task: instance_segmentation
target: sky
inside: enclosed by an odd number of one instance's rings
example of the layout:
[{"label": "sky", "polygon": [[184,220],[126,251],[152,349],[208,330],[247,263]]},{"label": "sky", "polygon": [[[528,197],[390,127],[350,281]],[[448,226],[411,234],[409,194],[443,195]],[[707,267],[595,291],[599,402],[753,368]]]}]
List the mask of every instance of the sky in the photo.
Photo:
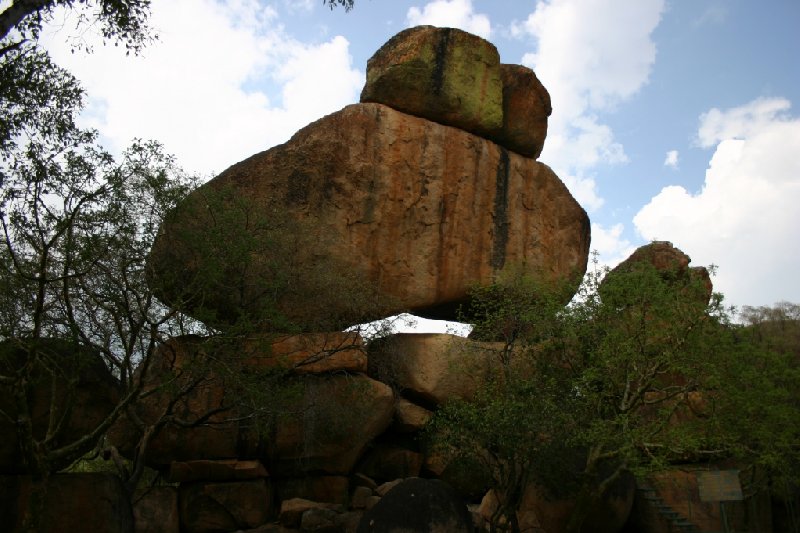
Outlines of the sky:
[{"label": "sky", "polygon": [[135,138],[158,139],[186,170],[210,178],[244,158],[285,141],[305,124],[359,100],[369,57],[396,32],[418,24],[457,27],[488,39],[497,47],[502,62],[530,66],[551,94],[553,112],[541,161],[553,167],[592,220],[592,249],[598,252],[601,263],[612,267],[638,247],[653,240],[668,240],[692,257],[692,265],[717,265],[714,287],[733,305],[771,305],[782,300],[800,303],[800,31],[800,0],[444,0],[357,0],[353,11],[331,10],[319,0],[153,0],[151,23],[160,37],[138,57],[128,57],[121,48],[104,47],[90,30],[80,36],[95,48],[93,54],[71,53],[72,21],[58,15],[44,39],[55,60],[80,78],[88,94],[83,123],[99,130],[107,147],[119,153]]}]

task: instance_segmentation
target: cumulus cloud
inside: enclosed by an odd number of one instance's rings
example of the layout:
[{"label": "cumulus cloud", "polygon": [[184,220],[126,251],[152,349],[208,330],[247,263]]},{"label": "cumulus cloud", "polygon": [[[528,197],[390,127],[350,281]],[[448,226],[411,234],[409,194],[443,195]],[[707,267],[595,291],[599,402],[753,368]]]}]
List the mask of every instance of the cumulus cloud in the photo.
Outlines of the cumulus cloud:
[{"label": "cumulus cloud", "polygon": [[673,168],[678,168],[679,158],[679,152],[676,150],[671,150],[667,152],[663,165]]},{"label": "cumulus cloud", "polygon": [[702,189],[694,194],[679,186],[666,187],[638,212],[633,221],[637,230],[646,239],[669,240],[691,256],[695,265],[719,264],[715,286],[735,305],[770,305],[780,300],[800,301],[800,283],[796,280],[800,267],[800,254],[796,250],[797,231],[800,226],[800,211],[796,206],[800,190],[800,119],[789,114],[790,102],[781,98],[761,98],[739,107],[725,110],[713,109],[701,116],[697,137],[703,146],[715,146]]},{"label": "cumulus cloud", "polygon": [[435,0],[427,4],[421,9],[415,6],[408,9],[407,17],[408,26],[425,25],[431,25],[443,27],[452,27],[461,29],[488,39],[491,35],[491,27],[490,20],[487,15],[474,12],[472,0]]},{"label": "cumulus cloud", "polygon": [[612,268],[622,261],[628,258],[636,248],[626,239],[622,237],[624,228],[623,224],[619,223],[607,228],[597,223],[591,223],[592,237],[592,250],[597,252],[599,256],[600,266],[606,266]]},{"label": "cumulus cloud", "polygon": [[547,140],[541,159],[553,166],[560,175],[580,176],[581,188],[573,191],[579,201],[591,210],[599,208],[603,203],[595,186],[588,186],[585,182],[594,180],[590,169],[602,164],[617,164],[627,161],[623,146],[615,140],[612,130],[599,119],[598,114],[612,111],[616,105],[635,94],[647,82],[657,51],[651,36],[659,22],[664,8],[664,0],[546,0],[539,3],[526,20],[512,25],[512,35],[533,37],[537,43],[536,51],[523,55],[522,63],[533,68],[550,93],[553,106]]},{"label": "cumulus cloud", "polygon": [[[363,73],[353,68],[347,40],[339,36],[318,44],[303,44],[285,33],[274,9],[253,0],[153,0],[151,21],[160,39],[144,51],[143,57],[126,58],[119,49],[97,45],[92,55],[72,54],[64,39],[67,29],[50,33],[48,46],[54,57],[82,81],[90,98],[86,122],[103,132],[103,140],[111,149],[121,150],[135,137],[159,139],[186,169],[211,175],[250,155],[286,140],[300,127],[357,99],[364,77]],[[272,102],[265,91],[257,87],[265,87],[281,97]]]}]

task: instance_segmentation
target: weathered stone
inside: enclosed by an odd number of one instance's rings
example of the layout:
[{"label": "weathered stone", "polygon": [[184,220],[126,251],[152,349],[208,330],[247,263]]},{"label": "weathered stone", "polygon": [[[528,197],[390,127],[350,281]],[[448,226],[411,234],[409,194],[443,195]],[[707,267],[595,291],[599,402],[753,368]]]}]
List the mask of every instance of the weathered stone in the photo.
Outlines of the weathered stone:
[{"label": "weathered stone", "polygon": [[376,494],[381,497],[385,496],[390,490],[404,481],[404,479],[398,479],[390,481],[380,484],[375,490]]},{"label": "weathered stone", "polygon": [[[134,533],[133,513],[128,495],[120,479],[113,474],[87,473],[56,474],[49,477],[46,486],[33,481],[30,476],[0,476],[0,528],[4,531],[39,531],[46,532],[99,531],[111,533]],[[23,527],[27,519],[28,527]]]},{"label": "weathered stone", "polygon": [[412,478],[399,484],[390,491],[373,507],[364,513],[358,529],[359,533],[379,532],[384,533],[469,533],[473,532],[471,516],[464,503],[451,487],[441,481]]},{"label": "weathered stone", "polygon": [[136,533],[149,533],[155,531],[163,533],[179,533],[180,529],[178,506],[178,490],[174,487],[152,487],[144,494],[136,498],[133,507],[134,520]]},{"label": "weathered stone", "polygon": [[[301,129],[289,142],[242,161],[194,192],[164,225],[151,253],[152,285],[166,303],[192,293],[197,316],[220,325],[245,315],[274,331],[279,325],[262,313],[265,307],[278,309],[282,317],[307,331],[333,330],[407,310],[423,316],[454,319],[473,285],[490,283],[505,265],[520,265],[535,278],[544,281],[569,280],[576,289],[586,268],[590,237],[588,217],[556,175],[544,165],[461,130],[413,117],[379,104],[355,104]],[[264,242],[243,261],[219,262],[230,254],[230,241]],[[246,225],[246,219],[274,216],[280,229],[258,233]],[[274,302],[275,261],[286,263],[287,287]],[[366,301],[351,302],[354,291]],[[213,279],[208,285],[194,283],[199,279]]]},{"label": "weathered stone", "polygon": [[423,458],[421,454],[407,449],[394,446],[378,445],[368,452],[357,468],[358,471],[374,479],[381,480],[392,480],[400,478],[407,478],[419,476]]},{"label": "weathered stone", "polygon": [[501,369],[499,355],[504,345],[500,343],[479,342],[449,334],[425,334],[403,333],[391,336],[374,343],[370,347],[369,362],[370,374],[380,380],[398,387],[403,391],[431,405],[437,405],[452,399],[468,399],[492,376],[497,376]]},{"label": "weathered stone", "polygon": [[303,388],[302,397],[290,406],[284,406],[289,411],[299,412],[300,416],[288,418],[277,425],[273,434],[264,443],[270,457],[271,470],[283,476],[298,476],[308,472],[348,475],[368,443],[384,431],[391,421],[394,403],[394,397],[391,387],[363,376],[329,376],[325,377],[307,376],[300,382]]},{"label": "weathered stone", "polygon": [[295,374],[317,374],[336,371],[367,372],[367,358],[363,340],[357,332],[328,332],[291,335],[271,335],[261,339],[252,337],[243,342],[243,351],[246,365],[258,368],[270,368],[274,367],[291,368]]},{"label": "weathered stone", "polygon": [[265,479],[247,481],[212,483],[193,483],[181,484],[179,502],[182,530],[191,533],[219,531],[234,531],[238,529],[253,528],[265,523],[269,517],[271,496],[269,487]]},{"label": "weathered stone", "polygon": [[318,502],[308,500],[300,498],[294,498],[287,500],[283,500],[281,504],[279,516],[280,523],[288,527],[296,528],[300,526],[302,518],[305,512],[311,509],[322,509],[331,510],[335,512],[344,512],[343,506],[328,503]]},{"label": "weathered stone", "polygon": [[383,45],[367,62],[367,80],[361,95],[361,102],[381,103],[403,112],[464,130],[485,137],[490,137],[499,131],[503,124],[503,88],[500,73],[499,55],[494,45],[479,37],[455,28],[440,28],[429,26],[418,26],[400,32]]},{"label": "weathered stone", "polygon": [[[137,414],[146,424],[154,424],[172,399],[176,387],[185,387],[195,379],[202,378],[198,384],[176,402],[172,410],[174,416],[187,421],[196,420],[207,413],[229,407],[233,402],[225,385],[225,380],[210,369],[203,339],[196,336],[185,336],[172,339],[160,347],[152,357],[147,376],[142,379],[147,387],[155,387],[162,383],[170,383],[169,387],[150,395],[147,399],[136,406]],[[197,427],[181,427],[169,424],[154,436],[147,449],[146,461],[150,466],[163,467],[174,461],[190,461],[208,459],[236,459],[239,424],[229,420],[236,417],[229,411],[221,411],[210,416],[204,424]],[[134,424],[123,415],[111,429],[108,436],[123,456],[132,457],[139,438]]]},{"label": "weathered stone", "polygon": [[373,495],[373,491],[369,488],[364,486],[357,486],[354,490],[350,500],[350,507],[353,509],[365,509],[367,505],[368,499]]},{"label": "weathered stone", "polygon": [[269,477],[268,473],[259,460],[197,460],[193,461],[179,462],[173,461],[170,465],[168,476],[169,482],[214,481],[236,481]]},{"label": "weathered stone", "polygon": [[345,504],[347,500],[349,491],[349,479],[344,476],[321,476],[306,476],[298,478],[288,478],[278,481],[277,491],[281,500],[297,498],[318,502],[341,504]]},{"label": "weathered stone", "polygon": [[395,418],[394,429],[399,432],[404,433],[409,433],[421,430],[430,419],[434,413],[405,399],[402,398],[398,400],[395,409]]},{"label": "weathered stone", "polygon": [[343,526],[337,522],[338,513],[332,509],[318,508],[312,508],[305,511],[302,516],[300,526],[301,531],[307,532],[326,533],[343,533]]},{"label": "weathered stone", "polygon": [[503,125],[501,131],[494,139],[499,144],[526,157],[538,158],[542,151],[547,133],[548,118],[552,112],[549,94],[531,69],[520,65],[502,64],[500,70],[503,87]]},{"label": "weathered stone", "polygon": [[360,510],[356,511],[351,511],[337,515],[336,524],[343,528],[344,533],[356,533],[358,526],[363,515],[363,511]]},{"label": "weathered stone", "polygon": [[[0,376],[15,376],[26,361],[26,350],[35,349],[40,352],[39,361],[50,361],[53,366],[47,366],[43,363],[31,365],[31,373],[27,378],[30,389],[27,400],[34,438],[43,442],[47,433],[52,408],[57,410],[54,414],[56,421],[63,414],[67,414],[67,419],[49,446],[53,449],[70,444],[93,431],[113,410],[119,398],[119,383],[112,375],[99,353],[86,348],[79,348],[67,341],[58,339],[43,339],[35,346],[24,341],[0,343]],[[0,383],[0,436],[0,474],[22,474],[29,471],[20,450],[16,422],[18,413],[11,386]],[[63,412],[67,404],[68,393],[73,395],[70,413]],[[85,447],[86,452],[90,451],[94,443],[90,441]],[[52,374],[59,376],[53,384]]]}]

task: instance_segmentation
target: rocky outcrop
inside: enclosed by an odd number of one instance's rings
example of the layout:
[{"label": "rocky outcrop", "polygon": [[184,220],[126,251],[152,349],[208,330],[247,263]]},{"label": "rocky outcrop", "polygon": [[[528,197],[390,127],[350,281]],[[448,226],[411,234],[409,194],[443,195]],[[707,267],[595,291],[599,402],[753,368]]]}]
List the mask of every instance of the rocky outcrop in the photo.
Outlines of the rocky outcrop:
[{"label": "rocky outcrop", "polygon": [[713,287],[708,270],[704,267],[689,267],[690,257],[667,241],[655,241],[638,248],[625,260],[611,270],[601,284],[600,291],[606,290],[622,279],[625,274],[640,271],[645,268],[654,268],[666,283],[681,293],[681,297],[704,306],[708,304],[712,294]]},{"label": "rocky outcrop", "polygon": [[135,528],[135,533],[149,533],[156,531],[163,533],[180,533],[180,519],[178,511],[178,492],[176,487],[168,486],[160,487],[152,487],[143,494],[135,498],[133,509]]},{"label": "rocky outcrop", "polygon": [[180,484],[179,502],[182,530],[191,533],[204,533],[214,531],[231,531],[254,528],[265,523],[271,514],[269,486],[263,479],[221,483],[210,483],[198,482]]},{"label": "rocky outcrop", "polygon": [[[192,194],[161,231],[150,257],[155,287],[167,303],[193,295],[196,315],[231,322],[243,313],[269,329],[277,327],[274,316],[264,317],[262,309],[274,305],[287,320],[308,331],[332,330],[407,310],[423,316],[456,319],[456,304],[465,301],[473,284],[488,284],[505,265],[519,264],[542,281],[570,279],[576,288],[586,267],[589,245],[589,225],[587,215],[549,167],[466,132],[400,113],[380,104],[355,104],[322,119],[298,132],[288,143],[254,156],[234,166]],[[237,234],[249,243],[264,238],[264,247],[252,249],[247,260],[217,264],[208,248],[217,238],[226,244],[237,241]],[[252,226],[259,229],[258,216],[278,213],[285,226],[274,232],[248,229],[235,213],[246,209]],[[275,255],[287,262],[287,290],[274,302]],[[371,317],[353,303],[354,291],[369,299]],[[195,286],[195,280],[213,279],[220,269],[219,283]],[[362,280],[365,285],[347,288],[347,280]],[[281,235],[289,240],[276,249]]]}]

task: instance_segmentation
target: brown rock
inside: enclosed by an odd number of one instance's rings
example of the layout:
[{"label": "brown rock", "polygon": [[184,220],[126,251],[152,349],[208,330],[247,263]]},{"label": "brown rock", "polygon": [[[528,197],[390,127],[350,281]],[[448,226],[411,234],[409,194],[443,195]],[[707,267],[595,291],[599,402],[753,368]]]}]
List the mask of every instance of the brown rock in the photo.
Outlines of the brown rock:
[{"label": "brown rock", "polygon": [[642,268],[650,267],[654,268],[661,274],[663,279],[682,292],[687,297],[697,301],[703,305],[707,305],[712,294],[713,287],[708,270],[704,267],[689,267],[690,257],[667,241],[655,241],[638,248],[630,256],[611,271],[602,282],[601,287],[607,286],[626,273],[634,272]]},{"label": "brown rock", "polygon": [[337,523],[338,513],[332,509],[318,508],[312,508],[305,511],[302,516],[300,526],[301,531],[306,532],[329,533],[344,533],[344,527]]},{"label": "brown rock", "polygon": [[297,498],[318,502],[338,504],[342,505],[346,503],[349,491],[349,479],[344,476],[305,476],[300,478],[289,478],[283,479],[278,482],[277,490],[281,500],[287,500]]},{"label": "brown rock", "polygon": [[[48,428],[52,408],[57,409],[56,419],[66,413],[67,418],[60,431],[50,445],[50,449],[68,445],[89,434],[112,412],[119,399],[119,384],[109,371],[100,354],[85,348],[78,348],[68,341],[57,339],[42,339],[37,345],[40,361],[50,361],[53,365],[33,364],[28,381],[30,388],[27,399],[34,440],[44,441]],[[0,433],[0,474],[21,474],[29,471],[19,448],[16,421],[18,413],[11,387],[4,383],[0,386]],[[0,343],[0,376],[15,376],[26,362],[26,350],[35,348],[21,341]],[[70,413],[64,412],[68,393],[73,395]],[[84,448],[84,452],[89,452],[95,443],[90,440]],[[52,374],[59,376],[53,384]],[[53,465],[60,469],[69,465]]]},{"label": "brown rock", "polygon": [[168,477],[168,482],[215,481],[232,481],[265,478],[269,475],[261,462],[256,460],[199,460],[195,461],[179,462],[173,461],[170,465]]},{"label": "brown rock", "polygon": [[350,500],[350,507],[353,509],[366,509],[369,498],[373,495],[373,491],[369,488],[364,486],[357,486],[354,490]]},{"label": "brown rock", "polygon": [[382,339],[371,346],[369,358],[370,374],[384,382],[392,384],[426,402],[437,405],[451,399],[469,399],[480,386],[501,369],[499,354],[504,345],[500,343],[480,342],[449,334],[423,334],[403,333]]},{"label": "brown rock", "polygon": [[531,69],[520,65],[502,64],[500,70],[503,87],[503,128],[494,139],[499,144],[522,155],[536,159],[541,154],[547,133],[548,118],[552,112],[549,94]]},{"label": "brown rock", "polygon": [[358,471],[374,479],[381,480],[392,480],[400,478],[419,477],[423,459],[421,454],[401,447],[380,445],[369,451],[358,466]]},{"label": "brown rock", "polygon": [[391,387],[363,376],[340,376],[318,377],[306,376],[301,383],[303,388],[302,397],[292,405],[283,407],[289,412],[298,412],[300,416],[290,417],[278,424],[272,437],[266,443],[275,473],[287,476],[295,476],[309,472],[348,475],[369,442],[384,431],[391,421],[394,403],[394,397]]},{"label": "brown rock", "polygon": [[479,37],[455,28],[438,28],[430,26],[418,26],[400,32],[383,45],[367,62],[367,80],[359,101],[385,104],[403,112],[464,130],[485,137],[490,137],[502,128],[503,96],[499,55],[494,45]]},{"label": "brown rock", "polygon": [[[128,495],[120,479],[113,474],[87,473],[56,474],[49,477],[46,486],[35,482],[28,476],[0,476],[0,529],[13,532],[20,531],[62,532],[92,531],[114,533],[134,533],[133,513]],[[33,520],[31,529],[22,527],[27,518]]]},{"label": "brown rock", "polygon": [[[223,323],[245,315],[274,331],[287,320],[307,331],[334,330],[408,310],[424,316],[452,319],[473,285],[490,283],[505,265],[521,265],[537,279],[551,281],[570,280],[576,288],[586,268],[590,238],[588,217],[550,168],[468,133],[404,114],[379,104],[356,104],[323,118],[300,131],[288,142],[235,165],[193,193],[162,230],[150,256],[154,287],[166,303],[193,294],[196,315],[210,322]],[[241,261],[231,261],[230,243],[242,241],[260,243]],[[258,227],[281,227],[261,232],[245,226],[247,219],[275,216]],[[276,268],[290,278],[280,291],[274,288]],[[263,316],[264,307],[280,311],[280,319]]]},{"label": "brown rock", "polygon": [[254,528],[266,522],[270,514],[271,495],[267,482],[262,479],[248,481],[213,483],[196,483],[180,484],[180,512],[183,531],[190,532],[233,531],[239,529]]},{"label": "brown rock", "polygon": [[397,403],[395,409],[395,418],[394,429],[399,432],[404,433],[409,433],[421,430],[434,414],[432,412],[401,397]]},{"label": "brown rock", "polygon": [[178,490],[174,487],[152,487],[147,492],[136,499],[133,507],[133,511],[136,533],[149,533],[155,531],[163,533],[179,533],[180,529],[178,506]]},{"label": "brown rock", "polygon": [[367,358],[363,340],[357,332],[330,332],[292,335],[271,335],[262,339],[250,338],[244,342],[243,350],[247,365],[259,368],[281,367],[290,368],[297,374],[317,374],[336,371],[367,372]]},{"label": "brown rock", "polygon": [[300,526],[302,518],[305,512],[312,509],[323,509],[335,511],[343,511],[344,509],[339,505],[312,501],[300,498],[294,498],[281,501],[279,517],[280,522],[285,526],[295,528]]},{"label": "brown rock", "polygon": [[[235,403],[233,390],[228,390],[224,379],[211,369],[202,338],[195,336],[185,336],[172,339],[160,347],[152,357],[148,373],[143,379],[146,388],[155,388],[164,383],[171,385],[151,395],[136,406],[137,414],[146,424],[155,424],[173,398],[177,387],[186,387],[199,378],[199,383],[193,387],[175,403],[172,412],[181,420],[192,421],[209,412],[227,409],[210,416],[205,424],[195,427],[184,427],[168,424],[152,438],[147,449],[146,461],[150,466],[163,467],[175,461],[191,461],[207,459],[236,459],[239,423],[231,420],[236,418],[235,412],[228,409]],[[108,438],[119,450],[123,456],[132,457],[139,438],[136,428],[126,417],[121,417],[109,432]]]}]

